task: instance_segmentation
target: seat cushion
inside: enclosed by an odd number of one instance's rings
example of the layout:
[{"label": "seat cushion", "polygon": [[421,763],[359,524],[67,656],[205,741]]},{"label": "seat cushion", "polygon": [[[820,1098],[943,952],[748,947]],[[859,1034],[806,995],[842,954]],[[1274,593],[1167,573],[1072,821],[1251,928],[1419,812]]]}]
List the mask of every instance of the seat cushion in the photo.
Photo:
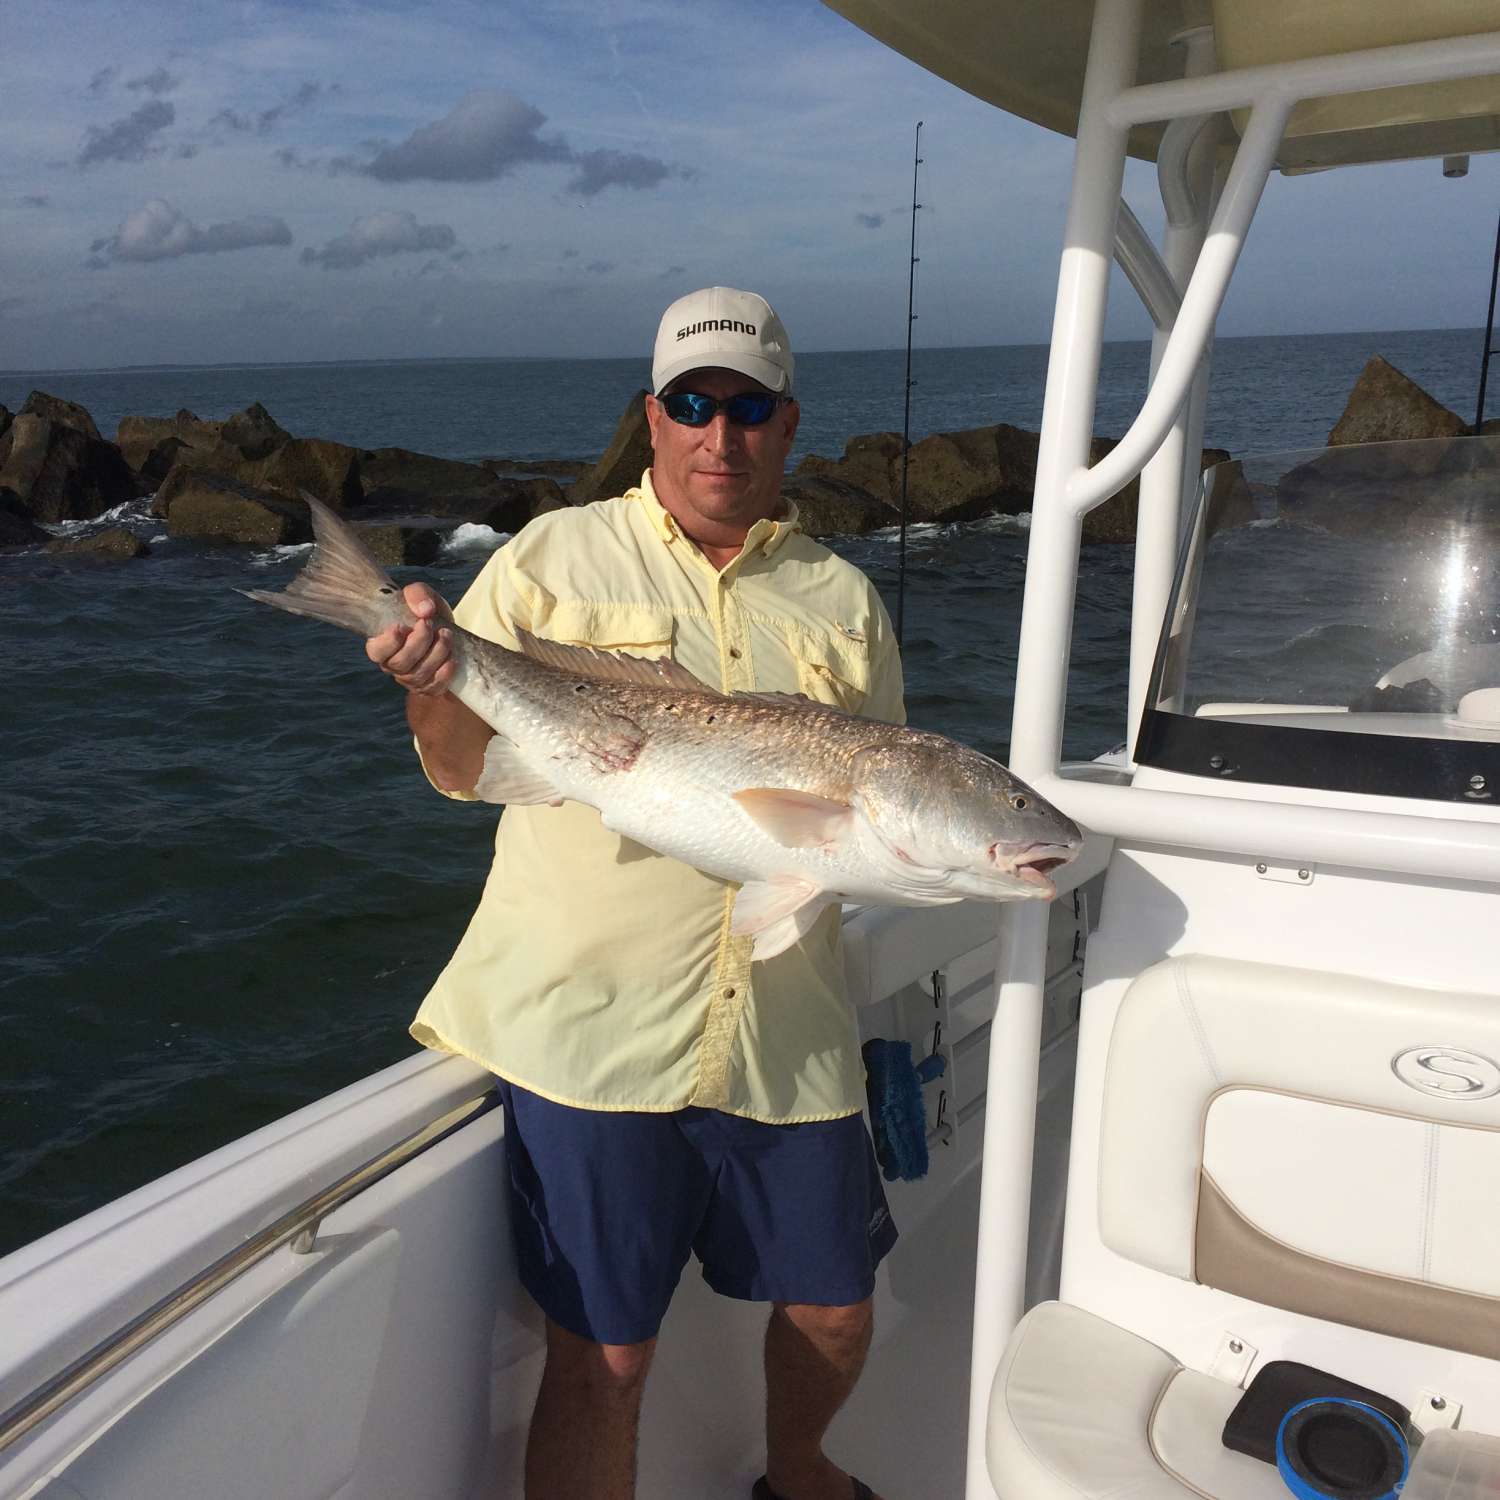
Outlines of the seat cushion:
[{"label": "seat cushion", "polygon": [[1131,1500],[1173,1500],[1209,1496],[1216,1500],[1285,1500],[1285,1490],[1274,1467],[1223,1448],[1220,1437],[1226,1419],[1243,1392],[1238,1387],[1186,1369],[1154,1344],[1067,1303],[1038,1304],[1018,1325],[1002,1358],[991,1394],[987,1440],[988,1471],[1000,1500],[1095,1500],[1129,1496]]}]

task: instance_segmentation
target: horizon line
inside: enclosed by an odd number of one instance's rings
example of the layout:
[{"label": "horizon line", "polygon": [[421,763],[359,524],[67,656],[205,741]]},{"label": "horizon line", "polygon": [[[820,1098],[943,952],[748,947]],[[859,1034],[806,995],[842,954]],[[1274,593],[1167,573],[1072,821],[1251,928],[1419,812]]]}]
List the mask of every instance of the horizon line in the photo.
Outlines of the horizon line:
[{"label": "horizon line", "polygon": [[[529,354],[447,355],[291,360],[172,361],[108,366],[37,367],[0,369],[0,378],[25,376],[138,374],[182,370],[222,371],[233,370],[316,368],[380,365],[471,364],[503,362],[648,362],[649,352],[638,355],[549,355]],[[1364,337],[1417,333],[1483,333],[1478,324],[1471,327],[1424,327],[1353,330],[1316,330],[1287,333],[1224,334],[1216,336],[1215,342],[1257,339],[1290,339]],[[914,346],[914,353],[942,353],[988,349],[1049,348],[1048,341],[1029,340],[1012,343],[986,343]],[[904,345],[856,348],[798,350],[796,358],[831,355],[904,353]],[[1104,339],[1104,346],[1148,345],[1151,338]]]}]

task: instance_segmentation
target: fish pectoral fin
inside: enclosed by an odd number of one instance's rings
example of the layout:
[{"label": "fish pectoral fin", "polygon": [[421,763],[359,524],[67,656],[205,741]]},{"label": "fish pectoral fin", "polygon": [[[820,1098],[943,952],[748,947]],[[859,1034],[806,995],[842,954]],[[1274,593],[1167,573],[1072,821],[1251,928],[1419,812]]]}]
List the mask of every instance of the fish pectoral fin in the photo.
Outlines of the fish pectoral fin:
[{"label": "fish pectoral fin", "polygon": [[755,937],[752,960],[762,960],[779,954],[806,935],[828,901],[828,894],[810,881],[794,876],[778,876],[745,884],[736,896],[731,925],[732,935]]},{"label": "fish pectoral fin", "polygon": [[786,950],[805,937],[828,903],[819,902],[808,904],[755,936],[751,957],[752,962],[773,958]]},{"label": "fish pectoral fin", "polygon": [[513,744],[497,733],[489,742],[485,752],[483,768],[474,788],[475,795],[485,801],[512,805],[559,804],[563,800],[552,783],[526,765]]},{"label": "fish pectoral fin", "polygon": [[751,788],[732,793],[732,797],[764,833],[783,846],[797,848],[825,847],[841,841],[851,831],[854,815],[853,806],[813,794],[784,788]]}]

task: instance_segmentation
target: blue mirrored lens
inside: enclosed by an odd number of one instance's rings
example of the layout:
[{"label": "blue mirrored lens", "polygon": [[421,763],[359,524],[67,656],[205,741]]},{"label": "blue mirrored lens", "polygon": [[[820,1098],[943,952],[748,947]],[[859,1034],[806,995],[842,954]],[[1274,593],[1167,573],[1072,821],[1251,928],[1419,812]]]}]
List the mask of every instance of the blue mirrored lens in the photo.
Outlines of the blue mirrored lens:
[{"label": "blue mirrored lens", "polygon": [[722,405],[730,421],[739,425],[751,426],[760,425],[769,419],[777,404],[777,398],[771,395],[756,393],[744,393],[730,398]]},{"label": "blue mirrored lens", "polygon": [[764,425],[776,408],[779,398],[771,393],[741,393],[721,401],[708,396],[692,393],[674,393],[661,398],[668,415],[675,422],[695,427],[707,425],[721,409],[732,424],[744,426]]}]

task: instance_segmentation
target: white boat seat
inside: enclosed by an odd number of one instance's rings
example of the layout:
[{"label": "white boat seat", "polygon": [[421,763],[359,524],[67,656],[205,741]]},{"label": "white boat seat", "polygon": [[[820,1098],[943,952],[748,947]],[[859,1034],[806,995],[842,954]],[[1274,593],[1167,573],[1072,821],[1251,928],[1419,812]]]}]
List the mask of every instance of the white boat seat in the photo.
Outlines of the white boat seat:
[{"label": "white boat seat", "polygon": [[[1295,1314],[1494,1359],[1500,1353],[1500,1108],[1500,997],[1484,994],[1432,991],[1351,976],[1199,956],[1178,956],[1139,974],[1121,1001],[1109,1041],[1099,1131],[1097,1233],[1108,1249],[1152,1273],[1221,1290]],[[1018,1324],[996,1375],[986,1444],[991,1477],[1002,1500],[1086,1495],[1158,1500],[1189,1494],[1229,1500],[1285,1494],[1274,1467],[1221,1448],[1222,1427],[1242,1390],[1186,1368],[1154,1343],[1075,1306],[1044,1303]],[[1315,1365],[1315,1338],[1302,1357]]]},{"label": "white boat seat", "polygon": [[1216,1500],[1286,1500],[1287,1492],[1274,1467],[1222,1447],[1219,1434],[1243,1391],[1237,1386],[1187,1369],[1154,1344],[1072,1305],[1050,1301],[1033,1308],[1017,1327],[997,1373],[990,1401],[987,1441],[988,1464],[1000,1500],[1110,1500],[1178,1500],[1211,1495]]},{"label": "white boat seat", "polygon": [[1155,965],[1132,982],[1114,1022],[1106,1071],[1099,1165],[1099,1229],[1106,1246],[1139,1265],[1285,1309],[1490,1358],[1500,1358],[1500,1201],[1488,1186],[1500,1177],[1500,1000],[1492,995],[1427,990],[1345,975],[1199,956],[1181,956]]}]

